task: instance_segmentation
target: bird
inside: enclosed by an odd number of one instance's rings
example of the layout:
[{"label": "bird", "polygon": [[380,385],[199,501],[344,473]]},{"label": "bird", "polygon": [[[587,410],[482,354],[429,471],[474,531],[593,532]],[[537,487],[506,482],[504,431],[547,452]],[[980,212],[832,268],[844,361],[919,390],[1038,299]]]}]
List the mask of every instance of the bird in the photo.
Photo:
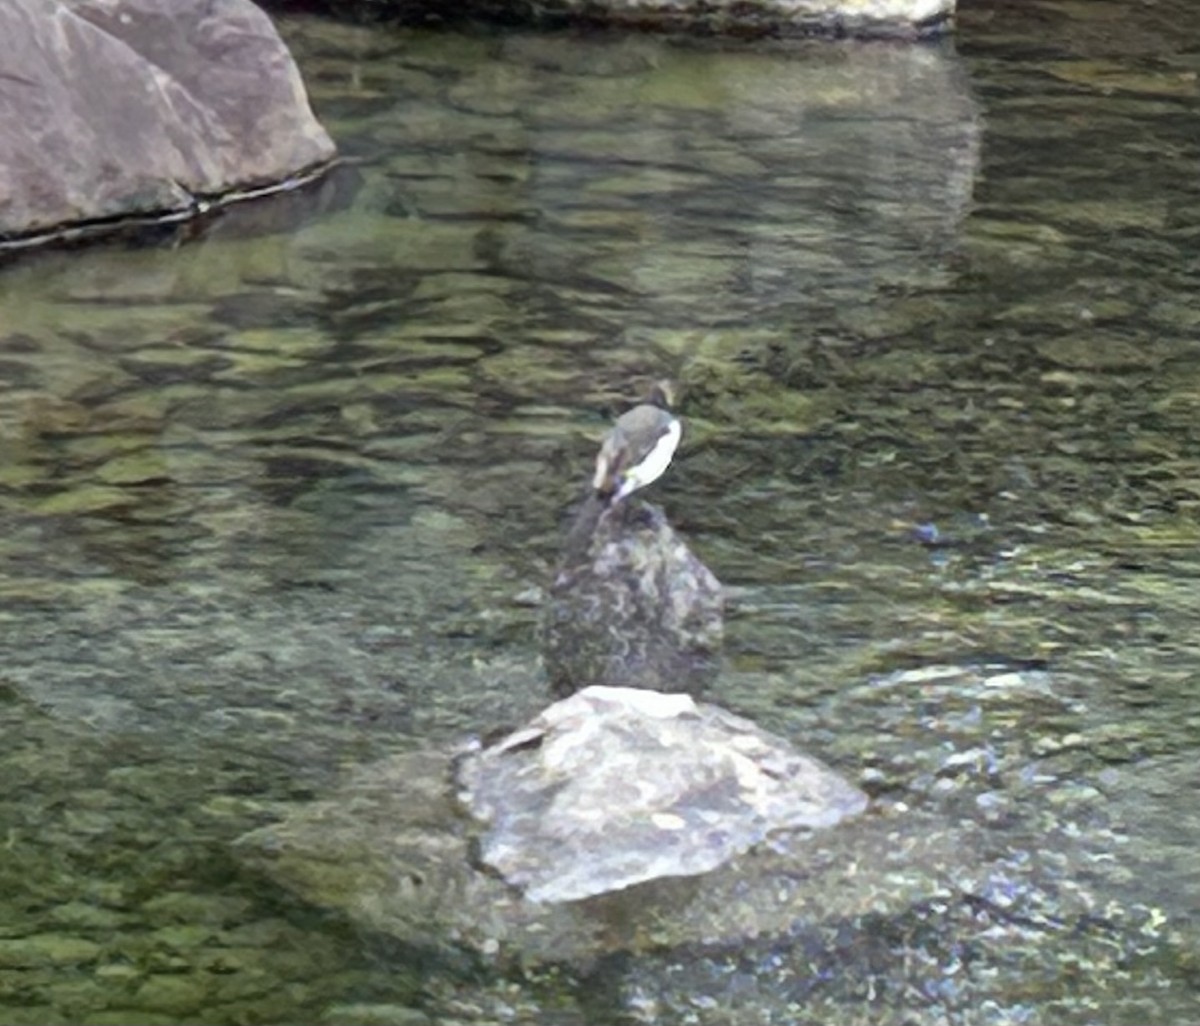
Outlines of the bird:
[{"label": "bird", "polygon": [[647,399],[622,415],[604,440],[597,458],[593,484],[596,494],[611,506],[658,479],[667,469],[681,439],[683,423],[669,410],[674,396],[670,382],[656,383]]}]

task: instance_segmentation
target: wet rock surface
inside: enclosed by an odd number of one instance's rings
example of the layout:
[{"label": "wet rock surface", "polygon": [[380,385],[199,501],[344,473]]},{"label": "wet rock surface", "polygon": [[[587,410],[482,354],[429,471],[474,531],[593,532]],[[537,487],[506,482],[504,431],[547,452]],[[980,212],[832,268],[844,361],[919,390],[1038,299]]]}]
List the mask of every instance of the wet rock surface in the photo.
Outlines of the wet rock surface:
[{"label": "wet rock surface", "polygon": [[752,5],[720,1],[703,4],[672,3],[667,0],[557,0],[540,0],[544,16],[586,18],[614,24],[672,30],[696,30],[743,35],[749,31],[765,33],[819,34],[916,38],[949,29],[955,8],[955,0],[760,0]]},{"label": "wet rock surface", "polygon": [[[355,14],[417,22],[433,18],[478,18],[560,25],[566,22],[657,30],[699,32],[740,36],[777,34],[916,38],[950,30],[955,9],[955,0],[759,0],[751,5],[718,0],[714,3],[694,4],[664,0],[539,0],[532,4],[508,4],[501,0],[473,0],[450,9],[435,0],[318,0],[317,7],[335,15]],[[296,5],[288,0],[273,0],[272,6],[285,10]]]},{"label": "wet rock surface", "polygon": [[298,69],[267,16],[247,0],[121,0],[112,4],[87,0],[11,0],[0,8],[0,65],[5,69],[6,87],[0,110],[0,238],[42,234],[80,222],[195,212],[201,202],[228,192],[272,186],[332,159],[335,146],[311,112]]},{"label": "wet rock surface", "polygon": [[296,809],[285,819],[238,840],[241,855],[305,897],[408,942],[428,946],[464,945],[506,960],[586,962],[600,954],[722,937],[725,941],[787,927],[792,917],[813,913],[817,892],[807,883],[784,906],[781,881],[845,869],[811,835],[864,811],[866,797],[833,773],[748,721],[688,697],[639,689],[592,687],[547,708],[526,726],[479,751],[461,754],[425,750],[360,769],[333,797]]},{"label": "wet rock surface", "polygon": [[[543,798],[549,777],[519,766],[513,771],[530,779],[511,787],[510,767],[501,767],[501,780],[484,779],[530,735],[528,730],[456,765],[453,754],[424,751],[396,757],[356,771],[338,791],[238,840],[239,856],[319,905],[344,910],[357,921],[413,944],[465,946],[504,963],[572,963],[587,967],[602,955],[706,943],[730,943],[762,933],[777,935],[801,922],[936,892],[948,865],[971,860],[960,839],[937,835],[897,842],[896,824],[877,817],[840,839],[824,828],[863,811],[865,797],[826,769],[762,734],[753,724],[712,707],[701,707],[698,723],[682,729],[708,731],[722,752],[713,760],[670,760],[675,780],[650,781],[648,752],[640,754],[646,785],[665,793],[622,814],[613,795],[593,808],[571,806],[551,811],[532,834],[525,803]],[[632,695],[631,703],[608,720],[620,729],[637,729],[637,704],[690,705],[688,697],[600,688],[574,696],[543,714],[545,718]],[[709,830],[730,832],[705,853],[662,844],[663,833],[683,833],[688,845],[703,845],[703,826],[678,822],[690,816],[710,817]],[[547,747],[587,743],[596,732],[578,721],[547,741]],[[724,807],[706,804],[701,777],[743,792],[742,806],[727,792]],[[551,841],[581,840],[586,820],[593,831],[612,825],[608,837],[593,833],[587,853]],[[755,761],[738,744],[763,752],[765,764],[739,771],[729,759]],[[454,797],[455,788],[466,788],[465,806],[490,822],[465,818]],[[777,776],[775,760],[785,764],[794,777]],[[476,841],[483,866],[470,865]],[[596,778],[580,771],[582,789]],[[598,766],[600,776],[622,756]],[[666,797],[673,784],[683,788],[679,796]],[[761,773],[758,795],[748,790]]]},{"label": "wet rock surface", "polygon": [[702,694],[719,673],[723,633],[724,597],[720,583],[675,531],[661,509],[636,497],[608,507],[595,497],[587,498],[577,513],[551,586],[540,632],[541,649],[552,690],[561,697],[593,683]]},{"label": "wet rock surface", "polygon": [[463,761],[459,768],[460,799],[474,818],[488,825],[480,843],[479,859],[536,902],[578,900],[662,877],[699,875],[720,866],[775,833],[832,826],[866,807],[866,797],[828,770],[746,720],[711,705],[698,705],[685,695],[631,689],[590,687],[542,712],[532,723]]}]

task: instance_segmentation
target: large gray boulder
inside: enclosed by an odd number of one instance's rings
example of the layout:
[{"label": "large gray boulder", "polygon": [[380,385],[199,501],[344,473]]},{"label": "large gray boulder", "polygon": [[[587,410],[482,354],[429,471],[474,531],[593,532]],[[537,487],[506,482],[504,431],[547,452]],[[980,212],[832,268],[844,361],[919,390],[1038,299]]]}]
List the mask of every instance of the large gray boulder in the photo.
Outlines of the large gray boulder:
[{"label": "large gray boulder", "polygon": [[336,148],[311,111],[297,68],[269,18],[249,0],[4,0],[0,14],[0,238],[42,233],[77,222],[183,212],[195,209],[199,199],[270,186],[331,160]]}]

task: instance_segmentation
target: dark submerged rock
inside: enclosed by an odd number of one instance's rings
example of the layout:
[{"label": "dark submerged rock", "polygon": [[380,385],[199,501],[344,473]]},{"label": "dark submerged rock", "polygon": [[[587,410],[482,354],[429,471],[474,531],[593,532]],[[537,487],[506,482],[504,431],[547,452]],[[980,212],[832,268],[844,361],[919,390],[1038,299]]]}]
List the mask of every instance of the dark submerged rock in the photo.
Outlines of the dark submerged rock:
[{"label": "dark submerged rock", "polygon": [[0,65],[4,70],[4,88],[0,94],[0,239],[48,233],[74,223],[140,216],[197,213],[208,199],[235,191],[264,189],[330,161],[335,147],[310,110],[300,73],[268,17],[248,0],[8,0],[0,8]]},{"label": "dark submerged rock", "polygon": [[660,508],[633,498],[610,506],[594,495],[584,501],[573,525],[550,593],[542,628],[542,652],[553,693],[561,697],[592,684],[702,693],[718,673],[723,636],[723,596],[720,583],[673,529]]}]

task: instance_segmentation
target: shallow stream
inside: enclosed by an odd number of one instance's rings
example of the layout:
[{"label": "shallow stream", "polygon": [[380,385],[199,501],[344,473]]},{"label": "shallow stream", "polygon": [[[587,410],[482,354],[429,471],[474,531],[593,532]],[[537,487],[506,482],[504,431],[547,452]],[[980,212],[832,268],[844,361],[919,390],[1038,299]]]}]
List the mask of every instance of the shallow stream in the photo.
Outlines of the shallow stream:
[{"label": "shallow stream", "polygon": [[[0,1012],[4,1024],[482,1023],[1183,1024],[1200,1020],[1200,641],[1189,640],[1200,614],[1200,13],[1191,4],[965,3],[956,40],[935,45],[712,43],[619,35],[393,31],[297,20],[282,25],[347,166],[307,193],[231,213],[185,244],[31,256],[0,271]],[[519,722],[547,700],[534,639],[540,593],[604,425],[662,375],[684,382],[685,444],[654,496],[730,591],[729,664],[713,698],[787,737],[918,821],[986,839],[973,899],[881,911],[875,924],[841,923],[838,944],[816,952],[796,938],[521,973],[405,949],[290,894],[241,864],[230,844],[379,757]]]}]

